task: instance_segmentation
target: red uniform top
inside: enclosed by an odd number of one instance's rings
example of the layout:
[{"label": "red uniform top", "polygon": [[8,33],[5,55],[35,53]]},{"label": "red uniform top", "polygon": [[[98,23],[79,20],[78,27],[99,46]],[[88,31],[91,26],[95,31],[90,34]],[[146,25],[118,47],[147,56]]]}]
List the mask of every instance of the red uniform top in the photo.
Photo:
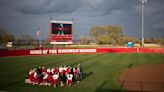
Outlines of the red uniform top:
[{"label": "red uniform top", "polygon": [[66,70],[66,74],[69,74],[70,72],[70,68],[67,68]]},{"label": "red uniform top", "polygon": [[27,79],[30,79],[31,82],[34,78],[34,72],[30,72],[29,74],[29,78]]},{"label": "red uniform top", "polygon": [[55,71],[55,73],[59,73],[59,68],[56,68]]},{"label": "red uniform top", "polygon": [[51,83],[53,79],[52,75],[50,74],[48,74],[48,82]]},{"label": "red uniform top", "polygon": [[42,68],[42,73],[46,72],[45,73],[48,71],[44,68]]},{"label": "red uniform top", "polygon": [[78,73],[77,69],[74,69],[74,75],[77,75]]}]

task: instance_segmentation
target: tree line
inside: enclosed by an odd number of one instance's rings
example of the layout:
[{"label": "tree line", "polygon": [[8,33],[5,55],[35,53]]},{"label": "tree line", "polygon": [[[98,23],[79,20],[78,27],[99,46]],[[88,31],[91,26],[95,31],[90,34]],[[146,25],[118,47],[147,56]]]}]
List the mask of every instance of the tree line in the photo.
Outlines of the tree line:
[{"label": "tree line", "polygon": [[[136,37],[132,37],[124,35],[122,31],[123,30],[121,26],[117,25],[109,25],[107,26],[95,26],[90,29],[90,31],[89,36],[93,38],[92,39],[96,44],[101,45],[107,44],[114,45],[124,45],[128,43],[128,42],[139,43],[141,44],[141,40],[140,39]],[[164,45],[164,38],[145,38],[145,43],[155,43],[159,44]],[[81,43],[84,44],[89,44],[89,37],[85,36],[81,36],[80,39],[81,39]]]},{"label": "tree line", "polygon": [[[80,39],[81,44],[90,44],[88,43],[93,42],[99,45],[124,45],[128,43],[129,42],[137,43],[141,43],[141,39],[140,39],[136,37],[130,37],[123,34],[122,30],[123,30],[121,26],[117,25],[109,25],[107,26],[95,26],[90,29],[89,36],[81,36]],[[0,44],[5,46],[8,42],[13,42],[13,44],[17,46],[22,45],[28,45],[35,44],[39,44],[39,40],[29,35],[24,35],[16,36],[11,33],[10,33],[6,30],[2,28],[0,28]],[[159,44],[164,45],[164,38],[145,38],[145,43],[155,43]],[[41,43],[44,44],[49,44],[50,42],[50,35],[48,35],[47,38],[41,40]]]},{"label": "tree line", "polygon": [[[10,33],[6,30],[2,28],[0,28],[0,43],[2,47],[2,45],[5,46],[8,42],[12,42],[14,45],[18,46],[22,45],[26,45],[39,44],[39,39],[33,38],[32,36],[28,35],[22,35],[16,36],[11,33]],[[41,40],[42,45],[43,44],[49,44],[49,37],[45,38],[47,39]]]}]

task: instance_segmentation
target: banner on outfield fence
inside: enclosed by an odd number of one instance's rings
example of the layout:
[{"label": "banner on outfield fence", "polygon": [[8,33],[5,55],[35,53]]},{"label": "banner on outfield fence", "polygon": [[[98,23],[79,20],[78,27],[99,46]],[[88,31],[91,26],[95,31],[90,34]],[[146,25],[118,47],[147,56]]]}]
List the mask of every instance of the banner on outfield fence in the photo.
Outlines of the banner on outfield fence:
[{"label": "banner on outfield fence", "polygon": [[164,48],[92,48],[88,49],[84,48],[80,48],[78,49],[39,49],[23,50],[0,50],[0,57],[15,56],[30,55],[41,55],[56,54],[88,54],[86,53],[90,54],[103,53],[137,53],[135,52],[139,53],[137,52],[142,53],[164,53]]},{"label": "banner on outfield fence", "polygon": [[69,54],[74,53],[95,53],[98,51],[95,49],[46,49],[42,50],[30,50],[30,55],[33,55],[38,54],[36,55],[41,54],[67,54],[71,53]]}]

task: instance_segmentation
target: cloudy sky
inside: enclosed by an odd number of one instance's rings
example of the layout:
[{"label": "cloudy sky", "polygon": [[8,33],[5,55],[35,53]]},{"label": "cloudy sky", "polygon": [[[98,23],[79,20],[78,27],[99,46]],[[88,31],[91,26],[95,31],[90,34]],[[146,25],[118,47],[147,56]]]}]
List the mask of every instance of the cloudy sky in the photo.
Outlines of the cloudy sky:
[{"label": "cloudy sky", "polygon": [[[56,19],[57,20],[61,19],[62,20],[69,20],[74,19],[74,36],[77,40],[81,35],[88,35],[89,32],[91,27],[98,25],[110,25],[117,24],[121,26],[122,26],[124,34],[130,36],[141,37],[141,5],[140,0],[0,0],[0,27],[16,35],[20,35],[24,34],[31,35],[35,38],[35,33],[38,28],[41,28],[42,32],[41,33],[41,37],[43,38],[47,37],[50,29],[49,21],[50,23],[50,17],[52,17]],[[145,6],[145,37],[164,37],[164,0],[148,0],[148,2]]]}]

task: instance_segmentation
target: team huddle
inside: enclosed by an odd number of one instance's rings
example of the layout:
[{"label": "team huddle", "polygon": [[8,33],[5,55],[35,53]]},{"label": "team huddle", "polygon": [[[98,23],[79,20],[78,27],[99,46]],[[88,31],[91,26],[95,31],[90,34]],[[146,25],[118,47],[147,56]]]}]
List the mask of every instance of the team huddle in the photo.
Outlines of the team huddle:
[{"label": "team huddle", "polygon": [[82,79],[82,73],[83,75],[82,69],[79,63],[77,66],[77,67],[70,66],[64,65],[66,66],[62,66],[55,68],[48,68],[46,69],[45,67],[41,67],[30,69],[28,77],[28,79],[25,79],[25,83],[33,84],[34,85],[38,84],[39,85],[43,85],[48,86],[46,85],[51,85],[53,84],[55,88],[59,83],[61,88],[63,86],[66,84],[69,86],[71,86],[73,82],[80,82]]}]

